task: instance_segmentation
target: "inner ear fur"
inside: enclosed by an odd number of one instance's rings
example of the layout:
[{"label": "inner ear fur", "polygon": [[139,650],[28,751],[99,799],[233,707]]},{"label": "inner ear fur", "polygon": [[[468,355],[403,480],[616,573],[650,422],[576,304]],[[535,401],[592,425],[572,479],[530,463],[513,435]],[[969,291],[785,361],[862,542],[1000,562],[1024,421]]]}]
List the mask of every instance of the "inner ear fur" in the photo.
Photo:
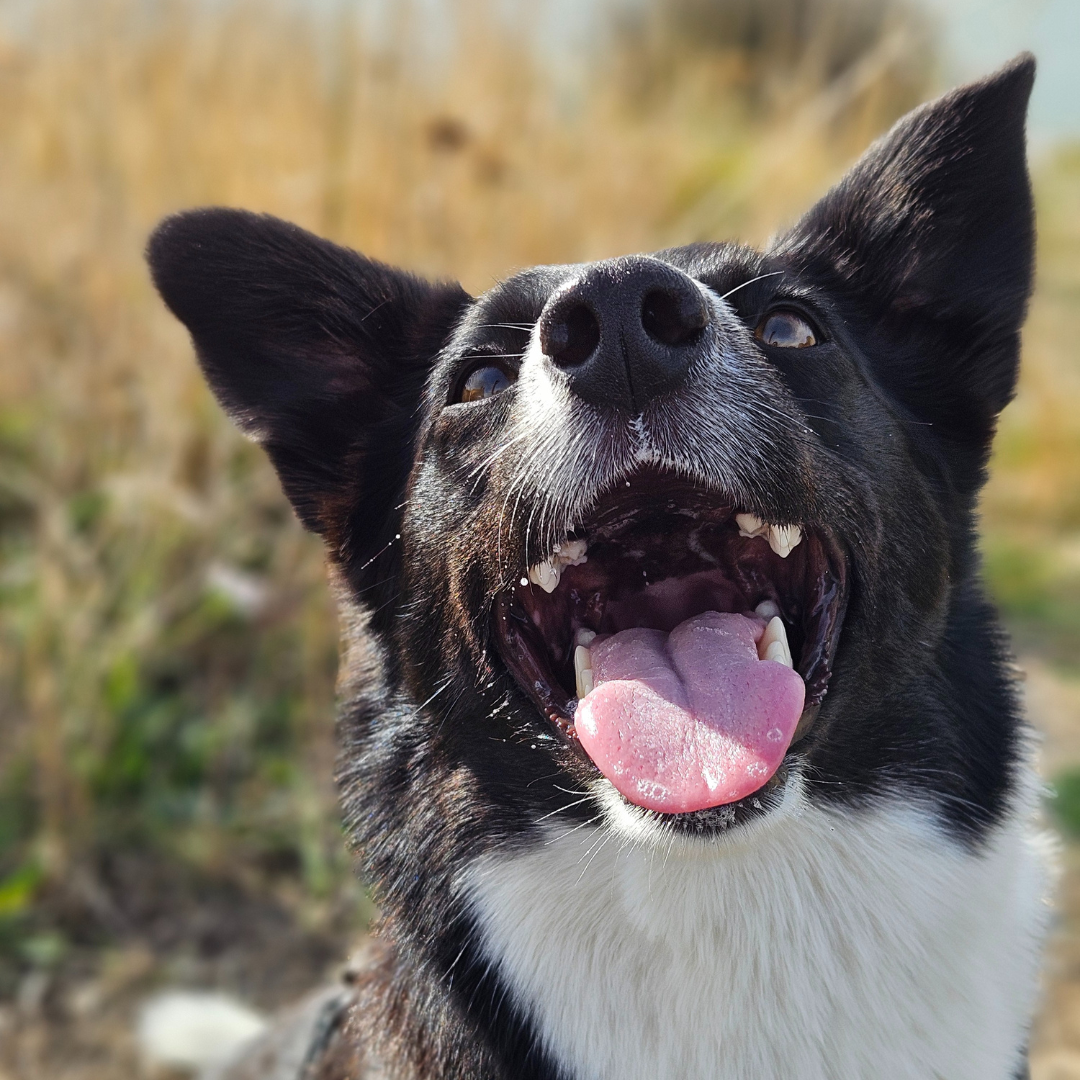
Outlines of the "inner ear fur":
[{"label": "inner ear fur", "polygon": [[955,90],[903,117],[775,247],[774,254],[840,296],[842,312],[856,322],[876,378],[899,403],[932,426],[959,454],[957,483],[978,485],[996,416],[1015,392],[1021,330],[1033,277],[1034,215],[1025,151],[1025,115],[1035,73],[1035,58],[1025,53],[990,77]]},{"label": "inner ear fur", "polygon": [[421,394],[432,362],[470,298],[457,284],[433,284],[362,256],[271,216],[211,207],[179,214],[161,223],[148,242],[148,258],[155,284],[169,307],[190,331],[204,372],[216,396],[233,420],[268,451],[287,495],[304,525],[323,536],[332,552],[346,563],[364,558],[384,540],[408,473]]}]

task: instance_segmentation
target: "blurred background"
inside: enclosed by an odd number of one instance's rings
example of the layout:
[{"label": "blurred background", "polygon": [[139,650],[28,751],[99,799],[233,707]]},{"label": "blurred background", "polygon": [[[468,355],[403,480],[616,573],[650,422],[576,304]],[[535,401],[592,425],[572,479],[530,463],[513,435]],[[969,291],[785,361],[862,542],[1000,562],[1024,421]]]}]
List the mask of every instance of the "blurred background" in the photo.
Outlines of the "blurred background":
[{"label": "blurred background", "polygon": [[1021,393],[1004,415],[983,510],[987,577],[1014,635],[1032,718],[1043,731],[1048,819],[1063,837],[1064,883],[1033,1051],[1034,1080],[1080,1080],[1080,355],[1080,4],[1070,0],[11,0],[0,0],[0,1080],[102,1080],[190,1076],[200,1059],[156,1045],[144,1008],[168,989],[217,992],[218,1024],[235,1032],[332,974],[361,939],[373,911],[344,854],[331,778],[336,629],[317,542],[297,526],[263,455],[228,426],[199,378],[187,337],[154,297],[141,256],[148,231],[165,212],[211,202],[272,212],[379,258],[480,291],[524,264],[592,259],[715,237],[761,243],[819,196],[874,136],[916,103],[1031,46],[1042,62],[1032,113],[1032,163],[1039,215],[1038,286],[1027,328]]}]

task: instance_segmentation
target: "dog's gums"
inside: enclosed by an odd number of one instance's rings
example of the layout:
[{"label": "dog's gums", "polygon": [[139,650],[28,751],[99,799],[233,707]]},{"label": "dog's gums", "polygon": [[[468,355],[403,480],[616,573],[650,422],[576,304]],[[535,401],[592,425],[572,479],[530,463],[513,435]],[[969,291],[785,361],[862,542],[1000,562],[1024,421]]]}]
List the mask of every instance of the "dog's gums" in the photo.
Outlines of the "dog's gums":
[{"label": "dog's gums", "polygon": [[[750,795],[773,777],[783,753],[806,737],[826,693],[844,611],[846,563],[841,547],[826,529],[769,527],[722,496],[668,475],[643,471],[602,498],[582,526],[547,558],[495,599],[494,630],[501,657],[522,688],[564,739],[588,756],[629,800],[656,810],[676,812],[733,802]],[[720,783],[719,766],[734,768],[742,753],[719,751],[701,767],[709,792],[649,795],[650,778],[626,777],[625,761],[596,760],[595,705],[591,710],[592,738],[576,723],[583,696],[593,703],[604,679],[597,677],[591,652],[604,645],[608,654],[621,639],[632,652],[645,646],[626,631],[654,631],[652,644],[661,649],[668,636],[709,612],[746,617],[759,659],[793,666],[806,685],[802,706],[770,761],[754,756],[740,782]],[[716,716],[698,732],[711,738],[718,728],[742,745],[778,730],[770,705],[779,698],[790,701],[782,682],[762,693],[757,724],[747,715]],[[666,691],[657,690],[658,653],[639,677],[625,670],[619,681],[633,685],[638,698],[656,694],[672,708],[684,689],[703,695],[710,676],[665,681]],[[659,769],[678,754],[673,747],[654,748],[649,759]],[[687,740],[687,722],[672,729],[672,741]],[[625,725],[619,729],[629,743],[635,740]],[[712,667],[723,667],[724,656],[714,655]]]}]

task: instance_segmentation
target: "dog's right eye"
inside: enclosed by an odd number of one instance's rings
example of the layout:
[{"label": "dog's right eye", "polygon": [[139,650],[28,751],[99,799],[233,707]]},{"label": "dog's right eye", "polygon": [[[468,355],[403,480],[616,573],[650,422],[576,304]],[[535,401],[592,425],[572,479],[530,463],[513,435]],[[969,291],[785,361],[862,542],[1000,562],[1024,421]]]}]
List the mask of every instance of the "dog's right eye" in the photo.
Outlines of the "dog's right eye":
[{"label": "dog's right eye", "polygon": [[464,403],[482,400],[494,396],[507,388],[516,377],[500,366],[489,364],[483,364],[473,368],[460,383],[460,389],[456,397],[456,401]]},{"label": "dog's right eye", "polygon": [[767,314],[760,322],[755,330],[755,338],[765,344],[780,348],[790,348],[799,349],[818,345],[818,338],[810,324],[798,313],[784,308]]}]

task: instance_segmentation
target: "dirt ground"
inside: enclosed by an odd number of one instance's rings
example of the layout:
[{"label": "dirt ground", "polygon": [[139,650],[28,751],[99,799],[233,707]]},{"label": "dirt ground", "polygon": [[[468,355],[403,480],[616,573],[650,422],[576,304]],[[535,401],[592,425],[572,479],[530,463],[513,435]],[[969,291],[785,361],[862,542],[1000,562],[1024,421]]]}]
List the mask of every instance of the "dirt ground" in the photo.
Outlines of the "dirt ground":
[{"label": "dirt ground", "polygon": [[65,961],[53,974],[39,969],[24,977],[14,1002],[0,1007],[0,1080],[185,1080],[189,1074],[153,1067],[140,1059],[135,1032],[141,1004],[164,989],[219,989],[267,1014],[288,1004],[338,972],[357,941],[354,917],[344,911],[318,918],[318,928],[306,926],[312,915],[281,896],[258,897],[234,888],[200,893],[197,902],[178,885],[174,896],[147,913],[124,943],[95,952],[86,951]]},{"label": "dirt ground", "polygon": [[[324,921],[318,931],[305,927],[287,905],[272,898],[258,904],[237,894],[218,896],[178,920],[165,913],[141,936],[65,967],[61,976],[35,972],[24,979],[14,1002],[0,1007],[0,1080],[186,1080],[185,1074],[150,1066],[140,1060],[134,1033],[139,1006],[150,994],[168,986],[220,987],[269,1012],[323,981],[359,943],[347,919]],[[1080,1080],[1080,845],[1063,846],[1056,919],[1046,955],[1044,1003],[1033,1034],[1031,1058],[1032,1080]],[[1043,770],[1048,776],[1080,763],[1080,679],[1068,680],[1033,658],[1025,664],[1028,710],[1043,735]]]}]

